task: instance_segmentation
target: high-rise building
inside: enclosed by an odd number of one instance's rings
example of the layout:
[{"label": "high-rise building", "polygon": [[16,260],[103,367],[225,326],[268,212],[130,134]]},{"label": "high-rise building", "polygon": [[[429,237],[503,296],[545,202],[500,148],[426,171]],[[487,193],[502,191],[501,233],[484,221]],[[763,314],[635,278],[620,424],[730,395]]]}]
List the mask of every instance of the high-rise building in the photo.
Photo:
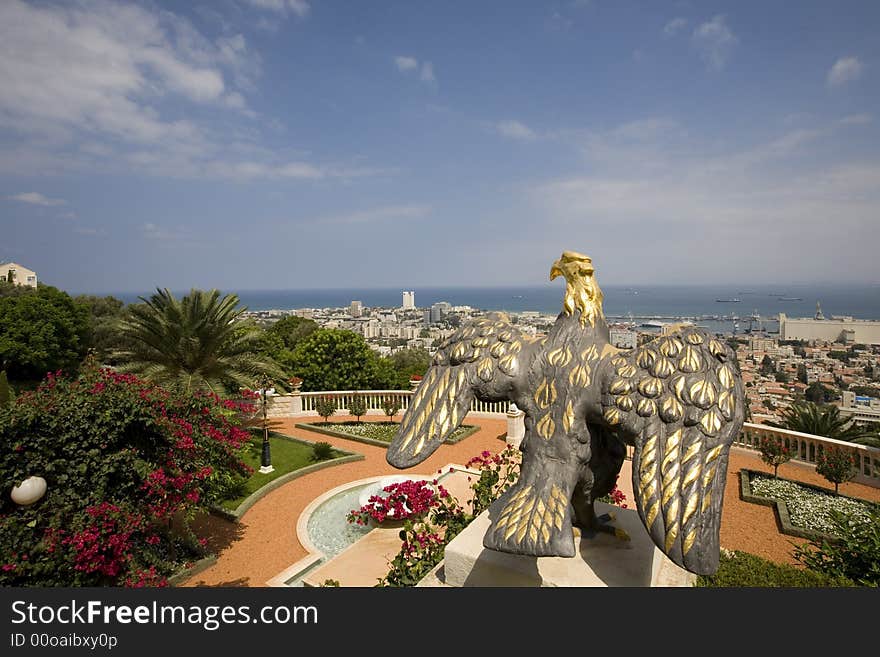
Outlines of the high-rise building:
[{"label": "high-rise building", "polygon": [[443,301],[432,304],[430,311],[430,323],[437,323],[442,321],[445,315],[449,313],[451,309],[451,305],[448,302]]},{"label": "high-rise building", "polygon": [[415,309],[414,291],[403,291],[402,296],[402,310],[411,310]]},{"label": "high-rise building", "polygon": [[350,315],[356,318],[362,316],[363,308],[362,301],[355,300],[350,302]]}]

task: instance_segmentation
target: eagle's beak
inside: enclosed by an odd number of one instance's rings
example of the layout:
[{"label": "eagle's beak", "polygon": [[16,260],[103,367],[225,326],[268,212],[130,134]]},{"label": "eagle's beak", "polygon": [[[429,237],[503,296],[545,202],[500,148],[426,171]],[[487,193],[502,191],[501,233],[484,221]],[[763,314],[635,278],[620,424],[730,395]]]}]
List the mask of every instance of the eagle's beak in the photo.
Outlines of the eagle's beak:
[{"label": "eagle's beak", "polygon": [[557,276],[562,276],[563,274],[559,261],[556,261],[551,268],[550,273],[550,281],[554,280]]}]

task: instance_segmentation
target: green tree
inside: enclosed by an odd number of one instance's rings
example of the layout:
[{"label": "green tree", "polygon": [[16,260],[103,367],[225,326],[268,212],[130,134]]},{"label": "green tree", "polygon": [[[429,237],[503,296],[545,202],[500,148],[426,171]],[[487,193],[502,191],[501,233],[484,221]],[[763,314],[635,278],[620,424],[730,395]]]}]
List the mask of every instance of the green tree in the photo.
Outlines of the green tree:
[{"label": "green tree", "polygon": [[9,287],[20,288],[16,292],[0,296],[0,369],[5,370],[12,381],[39,381],[49,371],[76,369],[86,352],[89,321],[86,309],[76,304],[68,294],[51,286],[41,285],[37,289],[15,286]]},{"label": "green tree", "polygon": [[783,464],[791,460],[792,456],[789,449],[780,437],[771,436],[760,439],[759,448],[762,461],[774,468],[774,478],[778,477],[778,467]]},{"label": "green tree", "polygon": [[806,385],[808,381],[806,366],[801,362],[797,367],[796,377],[798,381]]},{"label": "green tree", "polygon": [[349,407],[348,409],[350,414],[355,416],[358,423],[360,423],[360,417],[366,414],[367,410],[367,406],[366,401],[362,395],[354,395],[349,403]]},{"label": "green tree", "polygon": [[89,321],[89,329],[86,341],[87,348],[93,351],[100,362],[109,362],[113,352],[123,347],[123,342],[118,329],[118,324],[124,313],[124,302],[112,296],[103,297],[87,295],[81,295],[74,298],[75,302],[88,311]]},{"label": "green tree", "polygon": [[852,480],[857,473],[855,462],[852,453],[842,448],[833,447],[829,447],[824,449],[818,454],[816,462],[816,472],[833,484],[835,488],[835,495],[839,494],[839,484]]},{"label": "green tree", "polygon": [[337,401],[333,396],[325,395],[315,400],[315,409],[322,418],[324,418],[324,423],[327,423],[329,417],[336,413],[337,407]]},{"label": "green tree", "polygon": [[771,356],[765,354],[763,358],[761,363],[760,370],[761,374],[765,375],[769,375],[774,373],[776,369],[774,361],[769,357]]},{"label": "green tree", "polygon": [[246,308],[238,307],[238,297],[232,293],[221,298],[218,290],[195,290],[178,300],[167,289],[159,290],[142,304],[129,305],[126,315],[120,323],[120,329],[129,346],[113,354],[122,364],[122,370],[138,373],[154,382],[182,391],[236,392],[240,388],[252,388],[258,378],[267,377],[276,382],[284,379],[284,373],[273,360],[259,355],[256,350],[261,336],[260,329],[251,323],[240,319]]},{"label": "green tree", "polygon": [[401,401],[395,396],[388,396],[383,401],[383,409],[385,413],[389,418],[389,420],[393,422],[393,417],[401,409]]},{"label": "green tree", "polygon": [[294,350],[299,343],[301,341],[319,328],[318,324],[312,320],[296,316],[287,316],[274,323],[267,329],[267,333],[278,338],[282,347],[289,351]]},{"label": "green tree", "polygon": [[820,406],[809,402],[807,403],[797,403],[783,410],[780,414],[782,419],[779,423],[767,423],[773,426],[844,441],[850,441],[872,434],[869,430],[851,423],[849,419],[842,416],[837,406]]},{"label": "green tree", "polygon": [[379,389],[391,382],[384,380],[393,370],[388,366],[381,367],[378,355],[367,344],[362,336],[351,331],[338,329],[318,329],[299,342],[291,354],[289,366],[293,374],[303,379],[302,391],[336,390]]},{"label": "green tree", "polygon": [[389,358],[396,375],[394,389],[409,389],[409,381],[412,375],[418,375],[422,376],[429,369],[431,361],[431,355],[423,348],[411,348],[407,349],[403,349],[395,353]]},{"label": "green tree", "polygon": [[806,389],[804,393],[805,399],[808,402],[819,404],[826,403],[834,400],[836,396],[834,392],[821,383],[817,381],[810,384]]},{"label": "green tree", "polygon": [[0,371],[0,408],[8,405],[14,398],[14,393],[9,384],[5,370]]},{"label": "green tree", "polygon": [[789,383],[789,378],[786,372],[775,372],[775,378],[776,382],[783,383]]}]

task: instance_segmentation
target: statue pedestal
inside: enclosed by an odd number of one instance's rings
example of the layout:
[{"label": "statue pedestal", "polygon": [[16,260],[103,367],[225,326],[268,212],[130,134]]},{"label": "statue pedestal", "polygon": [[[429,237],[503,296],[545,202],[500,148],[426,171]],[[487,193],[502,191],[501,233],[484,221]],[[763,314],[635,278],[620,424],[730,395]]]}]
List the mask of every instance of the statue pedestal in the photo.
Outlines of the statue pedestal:
[{"label": "statue pedestal", "polygon": [[677,566],[653,544],[635,510],[596,503],[597,514],[612,512],[617,516],[614,525],[625,530],[631,537],[631,541],[624,541],[605,533],[581,536],[579,543],[579,552],[574,558],[554,557],[534,557],[510,554],[485,549],[481,542],[490,524],[488,510],[482,513],[446,547],[444,562],[429,585],[492,587],[602,587],[606,586],[663,587],[693,586],[696,576]]}]

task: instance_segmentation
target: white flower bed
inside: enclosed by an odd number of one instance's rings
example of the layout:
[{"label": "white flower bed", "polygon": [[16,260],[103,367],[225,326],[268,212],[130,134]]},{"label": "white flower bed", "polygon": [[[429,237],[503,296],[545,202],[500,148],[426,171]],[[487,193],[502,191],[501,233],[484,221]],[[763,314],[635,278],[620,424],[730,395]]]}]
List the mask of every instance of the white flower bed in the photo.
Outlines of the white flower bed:
[{"label": "white flower bed", "polygon": [[[386,442],[390,442],[400,425],[397,423],[392,424],[388,423],[365,422],[360,424],[321,424],[320,427],[326,429]],[[451,438],[456,438],[469,429],[464,427],[460,427],[452,433]]]},{"label": "white flower bed", "polygon": [[758,496],[781,500],[786,504],[792,524],[802,528],[831,534],[834,530],[830,520],[830,512],[835,510],[868,522],[868,505],[857,500],[825,493],[801,486],[795,482],[756,475],[752,475],[750,481],[751,492]]}]

